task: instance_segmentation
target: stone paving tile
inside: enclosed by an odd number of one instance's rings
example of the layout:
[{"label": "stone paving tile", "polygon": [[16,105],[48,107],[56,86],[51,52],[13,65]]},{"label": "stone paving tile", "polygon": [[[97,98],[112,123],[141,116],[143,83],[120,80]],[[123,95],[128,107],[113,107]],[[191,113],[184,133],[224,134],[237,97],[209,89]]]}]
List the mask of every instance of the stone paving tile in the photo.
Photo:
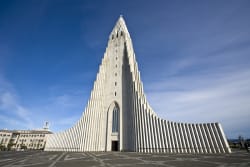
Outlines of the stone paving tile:
[{"label": "stone paving tile", "polygon": [[[163,157],[151,156],[153,157],[140,158],[147,161],[166,161],[164,160],[169,159],[169,158],[164,157]],[[173,159],[173,160],[176,158],[170,158],[171,159]]]},{"label": "stone paving tile", "polygon": [[145,154],[139,153],[117,152],[87,152],[83,153],[79,152],[74,153],[56,152],[37,152],[32,151],[30,152],[0,152],[0,167],[76,167],[80,166],[89,167],[138,167],[142,166],[145,167],[149,166],[152,167],[160,166],[171,167],[183,167],[181,166],[190,167],[196,166],[203,167],[232,167],[236,166],[245,167],[250,167],[250,153],[242,152],[234,152],[231,154]]},{"label": "stone paving tile", "polygon": [[167,165],[167,166],[178,167],[215,167],[215,165],[216,164],[207,162],[193,161],[170,161],[163,163]]},{"label": "stone paving tile", "polygon": [[60,162],[56,163],[57,164],[54,166],[58,167],[81,167],[85,166],[83,167],[87,166],[85,167],[92,166],[99,166],[99,163],[94,161],[77,161],[79,162],[71,161],[66,161],[68,162],[62,161],[64,162]]},{"label": "stone paving tile", "polygon": [[114,164],[122,164],[120,165],[125,164],[132,164],[141,163],[142,161],[135,159],[125,159],[127,160],[123,159],[113,159],[111,160],[106,160],[102,161],[105,163],[112,164],[116,165]]}]

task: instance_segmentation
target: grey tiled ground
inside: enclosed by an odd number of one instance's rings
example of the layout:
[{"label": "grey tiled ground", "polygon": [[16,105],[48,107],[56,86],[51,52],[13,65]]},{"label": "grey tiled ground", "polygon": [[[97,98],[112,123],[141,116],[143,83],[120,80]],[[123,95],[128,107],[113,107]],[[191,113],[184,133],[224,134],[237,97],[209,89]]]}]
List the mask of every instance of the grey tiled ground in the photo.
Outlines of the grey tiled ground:
[{"label": "grey tiled ground", "polygon": [[201,167],[239,167],[237,166],[246,167],[250,167],[250,153],[243,151],[235,151],[231,154],[204,154],[200,155],[190,154],[148,154],[121,152],[94,152],[76,153],[54,152],[46,152],[30,151],[28,152],[0,152],[0,166],[3,167],[69,167],[104,167],[108,166],[113,167],[152,167],[156,166],[177,167],[196,167],[194,166]]}]

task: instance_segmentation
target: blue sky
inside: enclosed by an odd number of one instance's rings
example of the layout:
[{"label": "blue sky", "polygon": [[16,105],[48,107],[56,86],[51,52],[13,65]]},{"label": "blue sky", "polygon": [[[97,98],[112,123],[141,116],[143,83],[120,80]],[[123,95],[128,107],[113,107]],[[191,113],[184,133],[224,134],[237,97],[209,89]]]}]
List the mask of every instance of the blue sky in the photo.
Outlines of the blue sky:
[{"label": "blue sky", "polygon": [[207,0],[187,1],[183,0],[127,1],[98,1],[94,0],[84,1],[39,0],[7,1],[2,0],[0,4],[0,129],[37,129],[43,126],[44,121],[49,121],[51,130],[55,132],[64,130],[72,126],[81,116],[88,99],[111,31],[120,14],[123,15],[132,38],[141,76],[149,103],[159,116],[173,121],[196,122],[220,122],[228,138],[236,138],[240,135],[250,137],[250,33],[250,1],[246,0]]}]

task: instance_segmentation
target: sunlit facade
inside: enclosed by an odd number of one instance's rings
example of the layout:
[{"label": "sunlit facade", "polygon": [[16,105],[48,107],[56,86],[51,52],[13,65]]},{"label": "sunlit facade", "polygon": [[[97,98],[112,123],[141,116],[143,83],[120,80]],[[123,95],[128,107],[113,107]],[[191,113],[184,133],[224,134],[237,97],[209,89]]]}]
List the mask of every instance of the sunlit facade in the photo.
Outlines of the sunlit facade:
[{"label": "sunlit facade", "polygon": [[174,122],[159,118],[150,106],[145,96],[132,43],[130,36],[123,18],[121,16],[117,22],[110,35],[107,47],[96,77],[91,95],[84,112],[82,116],[73,127],[63,132],[49,135],[45,150],[48,151],[128,151],[150,153],[162,152],[163,153],[229,153],[230,149],[220,123],[205,123],[199,124]]}]

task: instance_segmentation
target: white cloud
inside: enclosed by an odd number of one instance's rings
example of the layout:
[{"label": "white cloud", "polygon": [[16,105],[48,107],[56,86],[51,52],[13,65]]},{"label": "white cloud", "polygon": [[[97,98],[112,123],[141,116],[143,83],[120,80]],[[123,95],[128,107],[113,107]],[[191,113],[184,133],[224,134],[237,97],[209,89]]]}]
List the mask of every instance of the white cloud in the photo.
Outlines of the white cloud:
[{"label": "white cloud", "polygon": [[73,90],[69,91],[71,90],[64,91],[68,93],[64,93],[61,87],[59,90],[55,89],[53,89],[53,93],[49,94],[46,98],[42,98],[40,99],[41,103],[37,104],[32,104],[30,108],[34,114],[35,112],[38,117],[39,117],[39,121],[41,125],[44,121],[48,121],[50,125],[50,129],[54,132],[65,130],[73,126],[77,120],[78,119],[79,119],[83,111],[84,106],[83,105],[84,100],[83,95],[79,90],[75,91]]},{"label": "white cloud", "polygon": [[0,115],[1,124],[1,128],[0,129],[8,129],[9,126],[12,125],[14,129],[17,129],[17,127],[23,127],[23,123],[24,125],[23,121],[21,121],[17,119],[9,117],[2,115]]},{"label": "white cloud", "polygon": [[40,129],[45,121],[49,121],[51,129],[55,132],[67,129],[74,125],[75,122],[79,119],[81,115],[83,110],[82,101],[82,94],[78,91],[70,91],[66,94],[58,94],[58,89],[53,91],[55,94],[50,95],[46,98],[40,97],[39,100],[41,103],[30,104],[29,107],[23,105],[19,98],[18,94],[14,89],[11,83],[9,82],[0,75],[0,116],[1,128],[16,129]]},{"label": "white cloud", "polygon": [[17,96],[11,87],[11,84],[6,81],[3,77],[0,77],[0,86],[1,84],[0,93],[0,120],[14,127],[16,127],[17,123],[19,126],[21,123],[19,122],[22,122],[22,126],[20,127],[25,128],[33,128],[34,126],[34,124],[30,117],[30,112],[26,107],[22,106],[18,100],[17,101]]},{"label": "white cloud", "polygon": [[63,131],[71,127],[76,124],[76,123],[80,118],[80,116],[78,115],[72,115],[74,116],[63,117],[57,120],[58,121],[53,121],[51,124],[56,131],[53,132],[56,132]]},{"label": "white cloud", "polygon": [[165,79],[159,82],[150,84],[146,91],[150,103],[159,116],[171,120],[189,122],[221,122],[228,136],[233,137],[237,137],[238,133],[250,137],[249,130],[247,129],[250,125],[249,121],[250,115],[250,70],[243,69],[233,72],[215,72],[216,70],[211,70],[207,75],[200,75],[202,74],[193,75],[177,76]]}]

